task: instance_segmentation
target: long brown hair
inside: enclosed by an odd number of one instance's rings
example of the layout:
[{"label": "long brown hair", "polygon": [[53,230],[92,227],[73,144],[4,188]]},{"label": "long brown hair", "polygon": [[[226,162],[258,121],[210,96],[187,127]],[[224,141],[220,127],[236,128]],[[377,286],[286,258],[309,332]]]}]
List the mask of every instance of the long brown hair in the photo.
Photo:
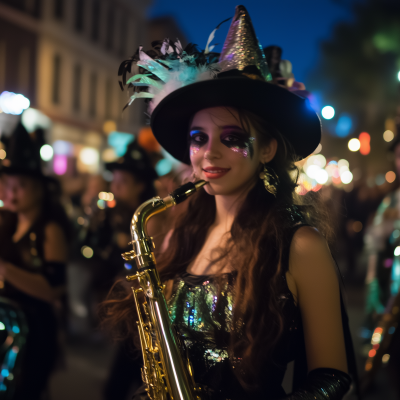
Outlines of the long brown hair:
[{"label": "long brown hair", "polygon": [[[307,223],[318,228],[320,232],[329,239],[331,233],[324,208],[316,203],[316,199],[311,200],[296,195],[295,190],[299,171],[295,165],[296,157],[290,146],[276,128],[261,118],[247,111],[238,110],[240,122],[244,129],[249,131],[251,124],[262,137],[261,142],[267,143],[273,138],[278,141],[278,149],[275,157],[268,165],[274,169],[280,180],[276,197],[265,190],[262,179],[258,179],[254,187],[250,190],[233,222],[229,237],[224,248],[219,249],[217,263],[221,265],[230,265],[236,273],[235,286],[235,303],[232,326],[241,328],[232,330],[229,348],[230,356],[241,358],[240,367],[234,370],[243,387],[251,387],[257,383],[260,367],[271,354],[283,330],[284,324],[281,305],[279,299],[284,289],[282,275],[282,253],[288,247],[293,225],[292,215],[297,208]],[[185,271],[190,263],[195,259],[204,244],[208,230],[215,220],[216,208],[214,197],[202,190],[191,198],[185,211],[176,222],[167,250],[158,258],[158,269],[163,280],[168,281]],[[134,317],[124,320],[127,308],[132,306],[132,296],[122,297],[107,300],[104,310],[112,326],[120,326],[119,332],[137,332]]]}]

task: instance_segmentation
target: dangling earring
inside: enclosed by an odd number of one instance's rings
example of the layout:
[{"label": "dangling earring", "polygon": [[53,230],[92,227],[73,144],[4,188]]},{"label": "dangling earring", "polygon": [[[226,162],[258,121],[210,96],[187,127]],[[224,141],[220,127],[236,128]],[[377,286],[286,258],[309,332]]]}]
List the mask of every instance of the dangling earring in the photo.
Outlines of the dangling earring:
[{"label": "dangling earring", "polygon": [[276,197],[278,185],[279,183],[279,179],[273,168],[264,163],[264,168],[262,172],[260,173],[259,178],[263,180],[265,188],[267,191]]}]

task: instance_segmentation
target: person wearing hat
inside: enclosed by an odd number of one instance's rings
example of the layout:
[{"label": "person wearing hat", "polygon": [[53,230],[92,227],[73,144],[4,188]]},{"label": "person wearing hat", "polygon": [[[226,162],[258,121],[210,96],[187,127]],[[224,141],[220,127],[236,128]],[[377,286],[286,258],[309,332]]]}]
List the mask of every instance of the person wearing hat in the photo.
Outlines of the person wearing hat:
[{"label": "person wearing hat", "polygon": [[[209,183],[191,198],[185,214],[176,220],[163,252],[157,258],[160,276],[166,282],[168,303],[172,321],[183,336],[193,368],[195,381],[202,389],[205,399],[342,399],[351,386],[350,373],[355,374],[354,356],[336,268],[327,243],[331,230],[318,203],[303,204],[295,192],[298,173],[294,162],[311,154],[320,143],[321,129],[319,118],[305,99],[271,82],[271,76],[247,10],[238,5],[220,56],[211,52],[208,42],[204,52],[197,52],[191,44],[183,50],[179,42],[163,41],[147,54],[142,48],[129,60],[122,64],[120,71],[124,78],[133,63],[140,67],[138,74],[129,79],[128,84],[135,89],[131,101],[140,98],[150,99],[151,126],[157,141],[175,158],[192,166],[194,180],[204,179]],[[127,311],[132,309],[133,299],[127,297],[107,303],[109,324],[125,328],[121,331],[133,336],[137,329],[135,317],[126,318]],[[294,360],[295,364],[293,391],[286,396],[282,383],[288,363]]]},{"label": "person wearing hat", "polygon": [[[7,150],[7,157],[3,162],[0,171],[4,186],[3,191],[5,210],[0,211],[0,274],[2,278],[0,297],[16,303],[25,316],[27,324],[26,341],[25,348],[21,350],[18,372],[3,366],[14,379],[4,379],[1,390],[8,390],[7,399],[40,399],[47,387],[48,381],[57,359],[58,349],[58,325],[55,310],[65,293],[66,279],[65,268],[68,250],[69,228],[68,219],[59,201],[59,186],[57,181],[45,176],[42,171],[38,144],[33,141],[21,122],[11,136]],[[14,333],[21,334],[21,329],[12,327]],[[10,384],[15,381],[15,388],[11,389]],[[18,346],[15,351],[19,356]]]},{"label": "person wearing hat", "polygon": [[[92,279],[90,291],[94,294],[96,306],[106,297],[115,280],[125,275],[131,266],[123,261],[121,254],[129,250],[129,243],[131,239],[129,233],[131,219],[134,212],[139,205],[149,198],[156,196],[154,182],[158,177],[146,152],[135,140],[127,146],[125,154],[114,162],[105,164],[106,169],[113,173],[110,190],[114,197],[113,207],[108,206],[109,202],[105,202],[105,208],[101,209],[97,207],[97,198],[94,202],[95,207],[91,208],[88,225],[81,228],[80,239],[77,246],[79,250],[85,246],[90,247],[93,251],[93,257],[89,259],[81,258],[80,262],[84,262],[90,268]],[[141,379],[140,374],[141,361],[139,356],[135,354],[135,349],[125,343],[121,343],[118,347],[103,390],[103,399],[126,398],[126,395],[134,380],[140,383]],[[94,317],[97,324],[96,313]]]}]

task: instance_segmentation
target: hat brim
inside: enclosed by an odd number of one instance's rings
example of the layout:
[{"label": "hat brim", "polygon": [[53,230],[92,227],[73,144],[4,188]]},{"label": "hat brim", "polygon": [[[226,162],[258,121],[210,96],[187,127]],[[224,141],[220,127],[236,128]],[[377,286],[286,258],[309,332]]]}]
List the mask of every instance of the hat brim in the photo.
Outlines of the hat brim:
[{"label": "hat brim", "polygon": [[208,108],[224,106],[250,111],[271,123],[290,143],[299,159],[305,158],[315,150],[321,139],[321,124],[319,118],[310,105],[308,100],[274,84],[244,77],[234,77],[218,78],[194,83],[178,89],[165,97],[154,110],[151,117],[151,126],[154,134],[160,145],[176,159],[190,165],[188,142],[188,130],[191,119],[198,111]]}]

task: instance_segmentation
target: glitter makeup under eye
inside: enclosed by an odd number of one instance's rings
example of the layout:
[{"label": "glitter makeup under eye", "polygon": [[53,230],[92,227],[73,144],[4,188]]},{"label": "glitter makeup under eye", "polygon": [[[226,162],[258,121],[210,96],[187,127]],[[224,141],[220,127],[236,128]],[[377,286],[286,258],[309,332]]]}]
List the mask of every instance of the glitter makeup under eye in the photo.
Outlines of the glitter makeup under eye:
[{"label": "glitter makeup under eye", "polygon": [[[236,153],[240,155],[244,158],[248,157],[252,158],[254,154],[254,144],[255,138],[246,136],[242,134],[234,134],[230,133],[220,138],[222,143]],[[234,138],[237,140],[227,140],[228,137]]]}]

